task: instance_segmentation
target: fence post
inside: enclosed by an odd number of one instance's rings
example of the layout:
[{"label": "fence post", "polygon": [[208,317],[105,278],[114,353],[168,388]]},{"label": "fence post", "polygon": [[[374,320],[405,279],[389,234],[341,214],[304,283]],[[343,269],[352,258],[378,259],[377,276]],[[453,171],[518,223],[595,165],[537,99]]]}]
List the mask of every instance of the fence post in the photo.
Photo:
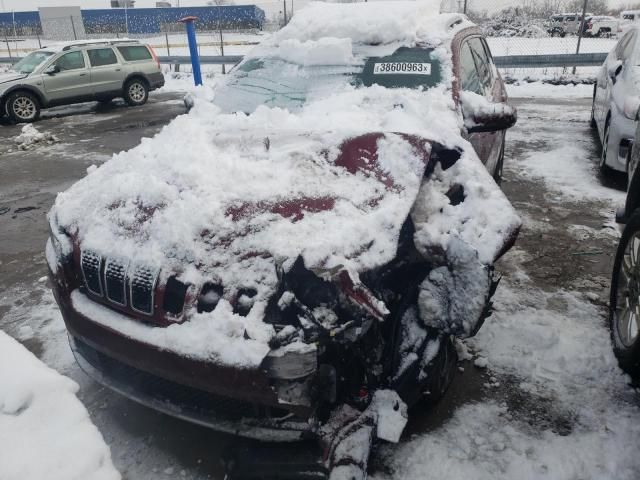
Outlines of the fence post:
[{"label": "fence post", "polygon": [[10,50],[9,40],[5,29],[5,41],[7,46],[7,50],[9,55],[10,60],[12,58],[11,49]]},{"label": "fence post", "polygon": [[42,46],[39,32],[37,31],[36,30],[37,41],[38,39],[39,48],[42,48]]},{"label": "fence post", "polygon": [[73,15],[70,16],[70,17],[72,29],[73,30],[74,40],[77,40],[77,35],[74,22]]},{"label": "fence post", "polygon": [[[582,16],[578,38],[577,46],[576,50],[576,54],[580,54],[581,41],[583,37],[584,31],[585,21],[586,11],[587,13],[588,0],[584,0]],[[574,76],[575,75],[577,70],[577,66],[574,65],[572,72]]]},{"label": "fence post", "polygon": [[[221,56],[225,57],[224,56],[224,52],[223,35],[222,31],[221,12],[221,7],[219,6],[216,12],[217,16],[217,21],[220,40],[220,46]],[[222,75],[226,74],[226,66],[223,62],[222,67]]]},{"label": "fence post", "polygon": [[167,56],[170,56],[170,47],[169,42],[168,33],[169,32],[165,31],[165,38],[166,42]]},{"label": "fence post", "polygon": [[194,78],[195,85],[199,86],[203,84],[197,43],[194,21],[198,18],[194,16],[189,16],[181,19],[178,21],[185,24],[188,40],[191,59]]}]

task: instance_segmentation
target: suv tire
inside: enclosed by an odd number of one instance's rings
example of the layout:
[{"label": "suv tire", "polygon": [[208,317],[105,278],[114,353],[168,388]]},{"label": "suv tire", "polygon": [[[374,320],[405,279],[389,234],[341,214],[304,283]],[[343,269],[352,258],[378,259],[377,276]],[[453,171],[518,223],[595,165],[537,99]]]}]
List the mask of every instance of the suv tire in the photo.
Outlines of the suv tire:
[{"label": "suv tire", "polygon": [[19,91],[10,94],[5,103],[5,111],[11,120],[17,123],[30,123],[39,119],[41,108],[40,103],[36,96],[29,92],[25,91]]},{"label": "suv tire", "polygon": [[613,169],[607,165],[606,160],[608,153],[608,147],[610,131],[610,121],[608,118],[605,126],[602,144],[601,157],[599,163],[599,171],[602,176],[607,177],[612,175]]},{"label": "suv tire", "polygon": [[135,78],[130,80],[125,84],[123,98],[131,106],[141,106],[147,102],[149,94],[149,89],[146,82],[139,78]]},{"label": "suv tire", "polygon": [[[610,331],[614,352],[622,369],[636,379],[640,378],[640,333],[637,322],[635,326],[631,324],[636,318],[640,295],[637,290],[640,285],[640,273],[638,269],[640,258],[637,254],[633,254],[634,249],[638,247],[640,240],[640,210],[636,210],[629,220],[622,235],[615,258],[611,286],[609,319]],[[619,305],[623,302],[627,302],[627,306]]]}]

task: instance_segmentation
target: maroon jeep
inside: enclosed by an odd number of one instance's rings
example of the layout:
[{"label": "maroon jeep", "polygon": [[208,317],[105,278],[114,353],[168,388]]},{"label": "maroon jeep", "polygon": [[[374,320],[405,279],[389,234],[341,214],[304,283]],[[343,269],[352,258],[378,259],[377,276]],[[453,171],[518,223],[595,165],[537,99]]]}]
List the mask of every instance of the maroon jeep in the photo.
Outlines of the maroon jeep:
[{"label": "maroon jeep", "polygon": [[[520,223],[499,187],[504,157],[505,130],[515,124],[515,111],[508,106],[505,89],[481,32],[460,15],[430,15],[425,28],[394,40],[379,40],[375,32],[344,32],[347,39],[301,38],[291,59],[291,41],[319,12],[313,7],[299,13],[288,26],[246,58],[218,88],[213,104],[196,100],[190,114],[177,119],[156,138],[107,162],[58,198],[50,214],[51,236],[46,249],[54,293],[63,315],[73,351],[82,369],[99,382],[138,402],[189,421],[241,436],[282,441],[318,437],[326,447],[325,464],[361,476],[369,453],[348,451],[340,447],[354,438],[398,440],[406,421],[406,407],[441,397],[456,371],[453,338],[473,336],[491,311],[491,299],[496,287],[492,264],[514,243]],[[358,10],[359,18],[425,16],[419,4],[323,5],[322,14],[341,18]],[[328,48],[337,54],[351,48],[351,56],[331,66],[323,58]]]}]

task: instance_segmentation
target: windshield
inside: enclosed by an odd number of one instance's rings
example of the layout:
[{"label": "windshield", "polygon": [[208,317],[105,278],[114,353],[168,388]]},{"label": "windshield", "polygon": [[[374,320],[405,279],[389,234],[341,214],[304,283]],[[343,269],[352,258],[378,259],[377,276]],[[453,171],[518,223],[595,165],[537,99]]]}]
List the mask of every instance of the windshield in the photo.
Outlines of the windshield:
[{"label": "windshield", "polygon": [[307,101],[329,95],[350,85],[357,88],[376,84],[387,88],[397,88],[428,89],[436,86],[442,82],[441,62],[433,56],[433,48],[402,47],[389,56],[365,58],[360,64],[332,66],[302,66],[271,57],[249,59],[238,67],[218,90],[214,102],[227,113],[236,112],[252,113],[259,105],[282,108],[292,111],[300,109]]},{"label": "windshield", "polygon": [[12,70],[20,73],[29,74],[38,68],[47,58],[51,57],[55,53],[51,52],[41,51],[37,51],[29,54],[21,60],[14,65],[13,64]]}]

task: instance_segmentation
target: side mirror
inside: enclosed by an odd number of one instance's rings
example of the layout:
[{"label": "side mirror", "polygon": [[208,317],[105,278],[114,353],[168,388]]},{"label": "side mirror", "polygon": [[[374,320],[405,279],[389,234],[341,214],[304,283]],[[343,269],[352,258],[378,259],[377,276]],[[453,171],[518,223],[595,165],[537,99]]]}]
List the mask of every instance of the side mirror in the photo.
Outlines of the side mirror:
[{"label": "side mirror", "polygon": [[613,64],[609,65],[608,70],[608,74],[614,84],[616,83],[617,79],[617,78],[622,72],[624,65],[623,61],[619,60],[616,60]]},{"label": "side mirror", "polygon": [[513,107],[505,103],[493,103],[484,97],[472,92],[461,92],[460,99],[465,126],[468,133],[473,133],[494,132],[506,130],[514,126],[517,121],[517,110]]},{"label": "side mirror", "polygon": [[49,75],[53,75],[60,72],[60,68],[58,65],[54,64],[52,65],[50,65],[44,72],[44,73]]}]

